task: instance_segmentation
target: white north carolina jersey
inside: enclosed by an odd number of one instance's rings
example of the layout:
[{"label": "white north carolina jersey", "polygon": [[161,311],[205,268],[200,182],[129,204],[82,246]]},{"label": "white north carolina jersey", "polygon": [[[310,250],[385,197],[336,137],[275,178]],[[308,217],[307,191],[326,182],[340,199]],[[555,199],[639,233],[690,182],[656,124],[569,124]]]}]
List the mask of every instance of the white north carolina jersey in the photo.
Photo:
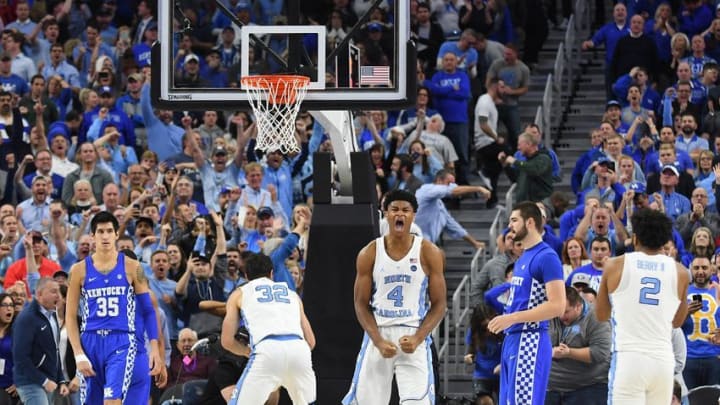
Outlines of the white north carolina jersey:
[{"label": "white north carolina jersey", "polygon": [[299,298],[296,293],[288,288],[285,282],[275,282],[264,276],[253,280],[242,286],[241,315],[245,325],[249,332],[251,347],[270,336],[296,335],[303,339],[301,323]]},{"label": "white north carolina jersey", "polygon": [[642,352],[650,354],[672,354],[672,322],[679,305],[676,262],[671,258],[663,255],[650,255],[640,252],[624,254],[624,266],[618,287],[610,296],[612,304],[613,352]]},{"label": "white north carolina jersey", "polygon": [[422,242],[422,237],[414,236],[412,247],[406,256],[397,261],[388,256],[385,249],[384,237],[376,238],[376,253],[373,271],[373,293],[371,303],[375,317],[378,326],[387,326],[400,325],[418,327],[426,315],[429,305],[427,294],[428,279],[422,267],[420,257]]}]

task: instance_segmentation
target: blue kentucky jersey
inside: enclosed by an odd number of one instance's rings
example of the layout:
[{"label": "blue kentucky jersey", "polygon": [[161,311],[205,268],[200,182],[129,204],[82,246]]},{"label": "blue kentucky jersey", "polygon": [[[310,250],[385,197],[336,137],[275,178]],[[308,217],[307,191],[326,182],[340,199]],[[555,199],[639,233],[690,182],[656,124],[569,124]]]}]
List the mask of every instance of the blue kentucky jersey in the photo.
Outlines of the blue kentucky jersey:
[{"label": "blue kentucky jersey", "polygon": [[687,347],[687,358],[694,358],[715,357],[720,355],[720,346],[714,344],[709,341],[711,332],[717,328],[720,324],[720,315],[719,308],[715,295],[715,290],[708,288],[699,288],[692,284],[688,288],[687,301],[692,300],[692,296],[697,294],[701,295],[703,304],[702,308],[686,318],[682,328],[686,337]]},{"label": "blue kentucky jersey", "polygon": [[[563,281],[563,274],[562,265],[556,252],[543,241],[524,251],[520,258],[516,261],[511,282],[510,296],[506,308],[506,313],[513,313],[534,308],[547,301],[546,288],[546,283],[555,280]],[[548,330],[548,321],[515,324],[507,329],[505,333],[516,333],[526,330]]]},{"label": "blue kentucky jersey", "polygon": [[108,330],[115,332],[134,332],[136,325],[135,312],[136,304],[134,288],[129,282],[125,270],[124,254],[120,253],[114,268],[106,274],[100,272],[95,268],[90,255],[85,259],[86,267],[86,273],[81,293],[82,331]]}]

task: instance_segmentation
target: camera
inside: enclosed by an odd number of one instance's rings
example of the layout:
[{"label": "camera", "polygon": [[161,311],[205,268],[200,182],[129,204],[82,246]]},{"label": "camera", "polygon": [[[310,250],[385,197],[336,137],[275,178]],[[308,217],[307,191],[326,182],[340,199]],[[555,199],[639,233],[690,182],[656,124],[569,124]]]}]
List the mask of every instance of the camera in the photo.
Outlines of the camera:
[{"label": "camera", "polygon": [[702,302],[702,298],[701,294],[694,294],[692,297],[693,302]]}]

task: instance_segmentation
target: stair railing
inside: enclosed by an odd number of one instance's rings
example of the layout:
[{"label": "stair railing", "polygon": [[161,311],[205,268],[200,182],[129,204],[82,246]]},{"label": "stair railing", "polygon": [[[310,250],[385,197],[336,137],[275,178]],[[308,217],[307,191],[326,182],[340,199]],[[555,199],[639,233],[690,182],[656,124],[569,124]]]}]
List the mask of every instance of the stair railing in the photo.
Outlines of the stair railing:
[{"label": "stair railing", "polygon": [[552,131],[552,127],[551,114],[553,107],[553,77],[552,73],[548,74],[544,91],[542,100],[543,122],[543,126],[546,132],[545,141],[547,145],[550,140],[551,136],[547,135]]},{"label": "stair railing", "polygon": [[566,66],[567,71],[566,76],[567,80],[565,94],[570,95],[572,94],[574,75],[574,64],[576,63],[576,59],[579,54],[579,49],[576,45],[577,32],[575,24],[575,14],[572,14],[569,19],[564,39]]},{"label": "stair railing", "polygon": [[558,46],[558,48],[555,59],[553,73],[553,83],[552,110],[551,119],[552,121],[548,132],[544,133],[544,141],[547,149],[551,149],[553,138],[558,138],[553,135],[552,127],[559,129],[562,119],[562,98],[565,93],[563,85],[564,72],[566,68],[566,61],[564,44],[562,41]]}]

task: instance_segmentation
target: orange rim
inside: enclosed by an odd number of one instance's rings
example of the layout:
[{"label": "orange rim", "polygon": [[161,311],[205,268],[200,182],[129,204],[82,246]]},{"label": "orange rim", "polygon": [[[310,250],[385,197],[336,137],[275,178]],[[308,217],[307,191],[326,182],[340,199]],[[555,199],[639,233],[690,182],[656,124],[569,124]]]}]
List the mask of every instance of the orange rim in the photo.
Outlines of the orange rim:
[{"label": "orange rim", "polygon": [[244,77],[240,80],[244,88],[258,90],[266,90],[268,95],[268,101],[273,104],[289,104],[294,102],[296,98],[296,88],[306,88],[310,81],[309,77],[298,75],[254,75]]}]

